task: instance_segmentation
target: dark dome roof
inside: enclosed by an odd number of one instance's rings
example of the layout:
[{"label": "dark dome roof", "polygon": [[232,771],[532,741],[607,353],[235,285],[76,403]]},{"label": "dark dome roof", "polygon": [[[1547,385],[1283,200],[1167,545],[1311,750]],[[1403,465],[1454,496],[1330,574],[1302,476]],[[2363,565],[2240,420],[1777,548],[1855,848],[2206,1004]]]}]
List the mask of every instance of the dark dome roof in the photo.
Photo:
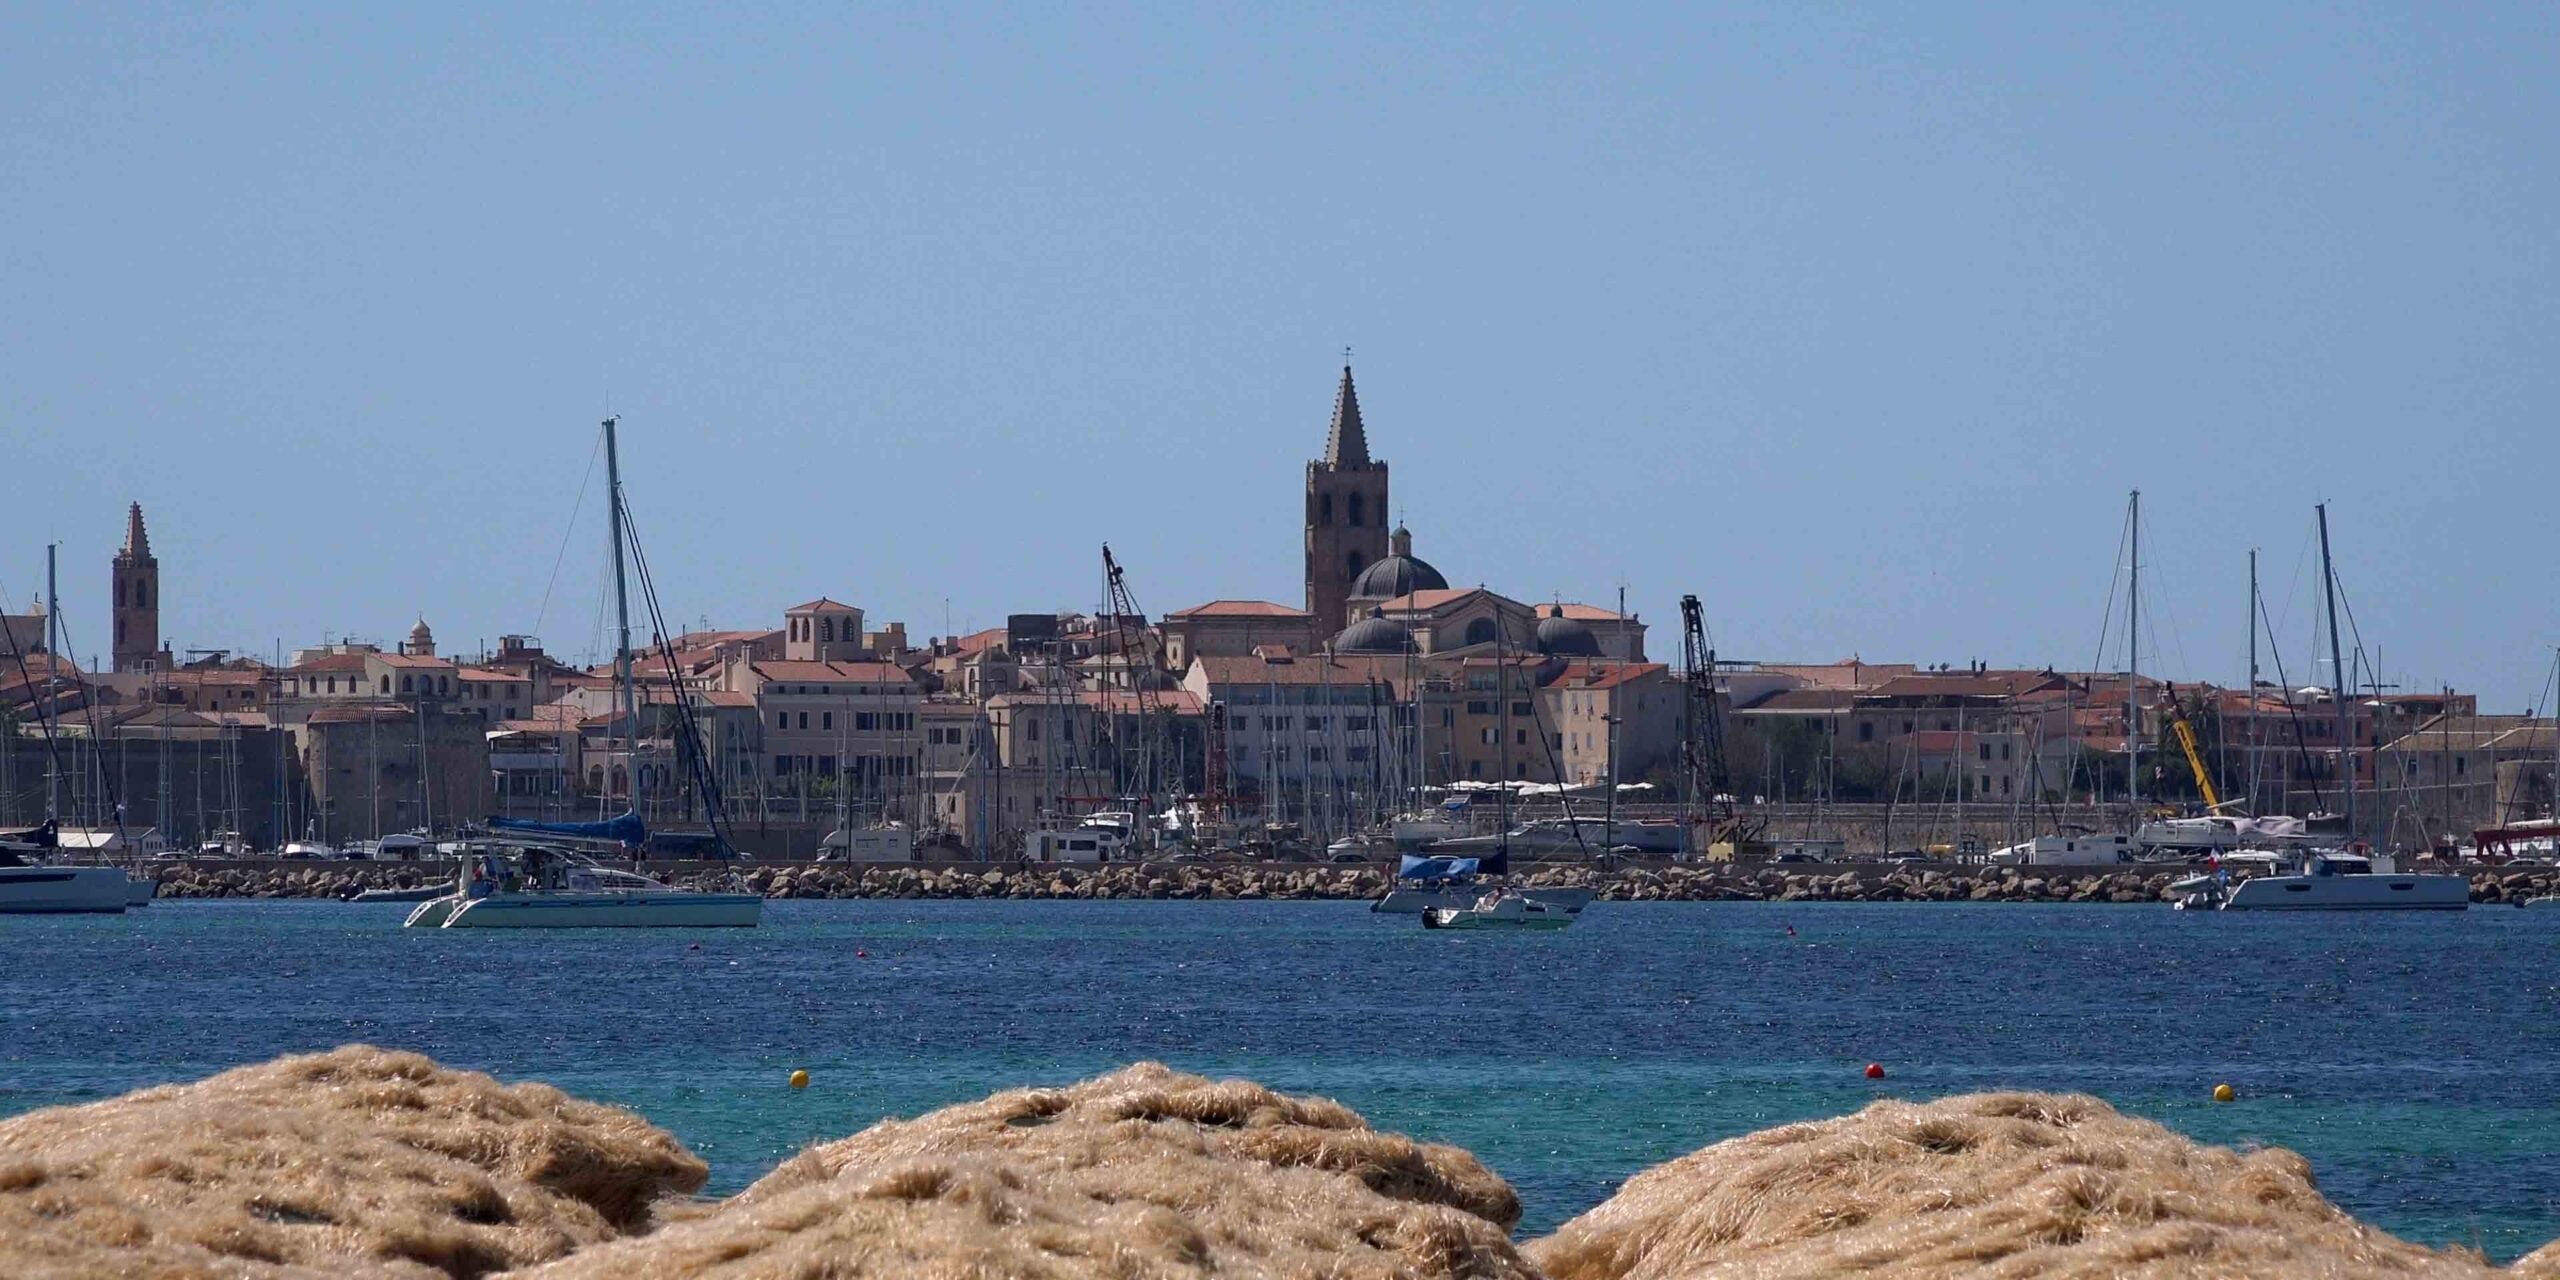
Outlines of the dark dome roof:
[{"label": "dark dome roof", "polygon": [[1538,621],[1534,634],[1534,643],[1539,653],[1562,657],[1597,657],[1602,655],[1596,636],[1586,624],[1563,616],[1562,607],[1557,605]]},{"label": "dark dome roof", "polygon": [[1339,633],[1331,644],[1336,653],[1405,653],[1412,647],[1409,635],[1402,625],[1382,616],[1380,611],[1373,608],[1369,615]]},{"label": "dark dome roof", "polygon": [[1349,595],[1355,599],[1391,599],[1422,590],[1446,590],[1449,584],[1439,571],[1427,562],[1409,554],[1392,554],[1369,566],[1354,581]]}]

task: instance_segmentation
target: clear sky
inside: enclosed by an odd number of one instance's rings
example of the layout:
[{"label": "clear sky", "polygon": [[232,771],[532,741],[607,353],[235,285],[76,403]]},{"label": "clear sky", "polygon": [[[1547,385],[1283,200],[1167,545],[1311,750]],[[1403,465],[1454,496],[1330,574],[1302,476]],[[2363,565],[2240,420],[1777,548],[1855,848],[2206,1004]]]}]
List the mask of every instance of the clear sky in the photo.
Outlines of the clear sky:
[{"label": "clear sky", "polygon": [[2086,665],[2097,654],[2128,489],[2145,490],[2147,669],[2236,682],[2244,667],[2245,550],[2262,546],[2290,675],[2309,680],[2312,504],[2331,501],[2342,580],[2390,680],[2480,688],[2500,710],[2536,700],[2560,637],[2553,411],[2560,406],[2560,8],[2549,4],[1773,7],[343,6],[304,8],[16,5],[0,49],[0,441],[10,469],[0,592],[25,607],[48,539],[62,542],[78,649],[103,651],[106,572],[130,500],[145,504],[165,579],[164,631],[183,648],[399,638],[424,613],[449,651],[527,630],[573,658],[600,644],[598,497],[571,523],[603,413],[623,415],[627,488],[672,618],[752,627],[821,592],[926,634],[1096,601],[1105,538],[1150,613],[1224,596],[1299,599],[1301,465],[1321,447],[1342,347],[1353,347],[1370,433],[1421,551],[1451,578],[1534,600],[1630,598],[1676,655],[1676,597],[1698,592],[1729,656]]}]

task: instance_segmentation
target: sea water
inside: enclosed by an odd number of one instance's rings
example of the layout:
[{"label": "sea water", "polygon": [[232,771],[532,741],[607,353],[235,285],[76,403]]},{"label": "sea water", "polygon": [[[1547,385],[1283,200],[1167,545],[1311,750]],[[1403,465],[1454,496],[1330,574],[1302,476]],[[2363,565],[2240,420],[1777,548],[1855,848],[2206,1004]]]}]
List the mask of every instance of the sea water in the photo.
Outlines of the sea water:
[{"label": "sea water", "polygon": [[1876,1098],[2010,1088],[2084,1091],[2204,1141],[2302,1151],[2327,1194],[2352,1213],[2405,1237],[2512,1257],[2560,1234],[2559,914],[2498,908],[2416,915],[2223,915],[2116,906],[1599,903],[1559,934],[1442,933],[1347,902],[773,902],[754,931],[403,931],[408,905],[165,901],[120,917],[0,917],[0,1113],[91,1100],[294,1052],[365,1041],[629,1106],[671,1130],[712,1163],[714,1192],[739,1188],[806,1144],[1010,1086],[1062,1083],[1140,1059],[1340,1098],[1381,1127],[1468,1147],[1518,1187],[1532,1235],[1593,1206],[1636,1170],[1755,1128],[1849,1112]]}]

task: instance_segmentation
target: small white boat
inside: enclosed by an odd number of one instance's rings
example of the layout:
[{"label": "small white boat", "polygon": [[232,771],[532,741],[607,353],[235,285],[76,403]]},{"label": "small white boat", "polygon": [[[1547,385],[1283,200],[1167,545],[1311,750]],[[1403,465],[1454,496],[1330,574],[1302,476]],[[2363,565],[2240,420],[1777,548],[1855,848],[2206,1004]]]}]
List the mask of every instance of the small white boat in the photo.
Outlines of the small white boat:
[{"label": "small white boat", "polygon": [[2258,817],[2223,814],[2207,814],[2202,816],[2160,819],[2139,824],[2134,832],[2133,843],[2147,851],[2201,854],[2301,842],[2308,836],[2304,818],[2281,815]]},{"label": "small white boat", "polygon": [[2551,909],[2560,908],[2560,895],[2542,895],[2525,899],[2517,904],[2520,908],[2531,909]]},{"label": "small white boat", "polygon": [[2367,910],[2465,910],[2469,904],[2470,883],[2464,875],[2399,873],[2388,856],[2376,859],[2338,852],[2308,852],[2291,861],[2289,873],[2263,876],[2231,884],[2219,873],[2179,880],[2173,887],[2183,891],[2175,906],[2181,910],[2303,910],[2326,911]]},{"label": "small white boat", "polygon": [[[1434,909],[1460,909],[1470,907],[1486,895],[1486,891],[1481,885],[1416,883],[1397,885],[1371,906],[1373,913],[1419,915]],[[1594,900],[1597,891],[1588,887],[1553,886],[1527,890],[1540,901],[1560,908],[1569,914],[1578,914]]]},{"label": "small white boat", "polygon": [[764,900],[758,894],[683,890],[634,872],[600,866],[559,849],[529,845],[508,853],[485,852],[466,860],[457,890],[418,904],[403,927],[427,928],[756,927]]},{"label": "small white boat", "polygon": [[1570,927],[1574,915],[1561,907],[1524,896],[1516,891],[1502,890],[1484,895],[1471,907],[1430,909],[1422,915],[1423,928],[1456,930],[1477,929],[1558,930]]}]

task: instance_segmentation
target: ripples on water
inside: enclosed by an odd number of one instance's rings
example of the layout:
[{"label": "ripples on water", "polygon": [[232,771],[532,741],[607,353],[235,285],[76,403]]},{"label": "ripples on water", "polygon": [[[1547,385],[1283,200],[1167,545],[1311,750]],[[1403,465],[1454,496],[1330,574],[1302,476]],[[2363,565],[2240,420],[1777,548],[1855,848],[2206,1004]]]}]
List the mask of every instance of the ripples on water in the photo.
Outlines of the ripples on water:
[{"label": "ripples on water", "polygon": [[[1341,1098],[1380,1125],[1469,1147],[1519,1186],[1532,1234],[1590,1207],[1638,1169],[1757,1127],[1850,1111],[1873,1098],[2009,1088],[2086,1091],[2208,1142],[2288,1146],[2309,1155],[2325,1192],[2356,1214],[2414,1240],[2477,1245],[2507,1259],[2560,1233],[2560,1073],[2550,1056],[2560,997],[2560,914],[2482,908],[2452,916],[2181,916],[2159,908],[1988,905],[1598,904],[1561,935],[1440,934],[1345,903],[774,902],[754,932],[404,932],[405,906],[171,901],[122,918],[0,917],[0,1113],[91,1099],[292,1052],[367,1041],[631,1106],[674,1131],[713,1163],[713,1190],[734,1191],[804,1144],[1012,1085],[1072,1080],[1140,1057]],[[2241,1090],[2237,1105],[2206,1100],[2222,1080]],[[794,1066],[814,1074],[805,1093],[782,1087]]]}]

